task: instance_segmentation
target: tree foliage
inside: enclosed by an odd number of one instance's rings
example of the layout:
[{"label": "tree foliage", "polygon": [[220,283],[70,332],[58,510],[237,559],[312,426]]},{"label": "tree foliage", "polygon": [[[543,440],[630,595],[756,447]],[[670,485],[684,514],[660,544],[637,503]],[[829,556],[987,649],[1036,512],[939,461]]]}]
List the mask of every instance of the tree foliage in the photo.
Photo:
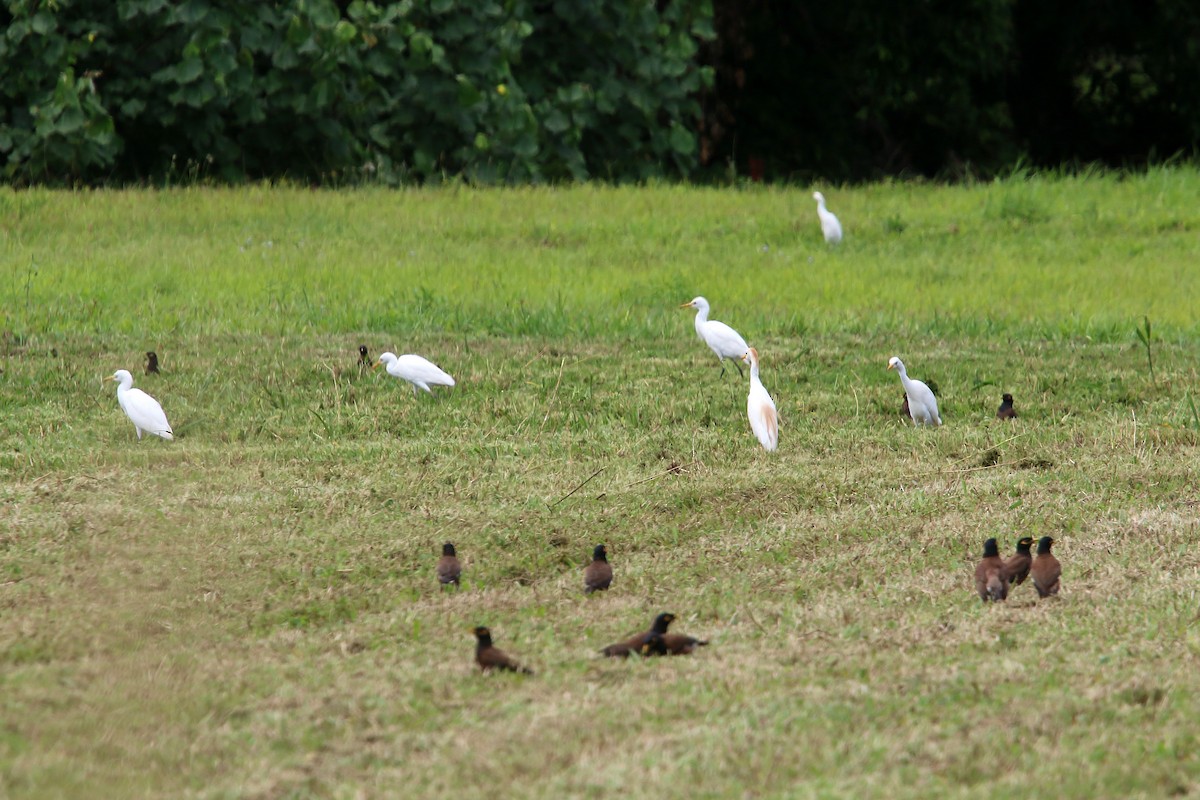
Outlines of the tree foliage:
[{"label": "tree foliage", "polygon": [[685,175],[696,165],[697,95],[712,73],[697,62],[698,40],[711,36],[711,5],[705,0],[666,3],[505,0],[403,0],[391,3],[290,0],[248,4],[229,0],[18,0],[8,4],[7,32],[0,36],[0,99],[0,153],[6,154],[5,175],[11,182],[158,180],[186,170],[227,179],[285,175],[314,180],[422,180],[457,173],[482,182]]},{"label": "tree foliage", "polygon": [[391,184],[460,176],[479,183],[726,175],[760,165],[769,178],[852,180],[911,174],[957,177],[1005,171],[1017,163],[1044,167],[1094,161],[1123,166],[1197,151],[1200,131],[1200,5],[1190,0],[1100,0],[1085,11],[1065,0],[922,0],[918,2],[779,0],[282,0],[263,3],[204,0],[9,0],[0,11],[0,175],[12,183],[80,183],[281,177],[332,183],[376,180]]}]

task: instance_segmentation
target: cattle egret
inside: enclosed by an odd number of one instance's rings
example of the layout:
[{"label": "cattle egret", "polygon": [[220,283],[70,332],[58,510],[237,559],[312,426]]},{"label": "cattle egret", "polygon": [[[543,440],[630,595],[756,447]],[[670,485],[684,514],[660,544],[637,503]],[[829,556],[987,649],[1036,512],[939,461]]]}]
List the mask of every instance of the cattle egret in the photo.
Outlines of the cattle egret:
[{"label": "cattle egret", "polygon": [[680,308],[695,308],[697,312],[695,318],[695,328],[699,336],[716,355],[721,365],[721,377],[725,374],[725,359],[732,361],[738,370],[740,376],[744,374],[737,360],[747,351],[748,345],[742,336],[725,323],[708,319],[710,305],[704,297],[699,296],[687,303],[681,304]]},{"label": "cattle egret", "polygon": [[817,211],[820,221],[823,234],[827,244],[837,244],[841,242],[843,237],[841,226],[836,216],[827,210],[822,192],[814,192],[813,197],[817,202],[818,206]]},{"label": "cattle egret", "polygon": [[893,357],[889,360],[888,369],[896,369],[900,377],[907,398],[910,415],[915,425],[931,425],[940,426],[942,421],[939,415],[936,397],[926,384],[921,381],[908,378],[904,363],[897,357]]},{"label": "cattle egret", "polygon": [[766,451],[775,451],[778,443],[778,415],[774,402],[759,378],[759,364],[757,351],[750,347],[741,358],[750,364],[750,386],[747,404],[747,412],[751,428]]},{"label": "cattle egret", "polygon": [[132,387],[133,379],[130,372],[122,369],[107,377],[103,381],[117,381],[117,398],[120,406],[134,425],[139,441],[144,431],[167,440],[173,440],[173,431],[161,406],[155,399],[141,390]]},{"label": "cattle egret", "polygon": [[418,355],[406,354],[398,357],[390,352],[383,352],[373,366],[386,365],[386,370],[389,374],[407,381],[412,385],[415,396],[420,388],[432,394],[431,385],[453,387],[456,381],[447,373],[428,360]]}]

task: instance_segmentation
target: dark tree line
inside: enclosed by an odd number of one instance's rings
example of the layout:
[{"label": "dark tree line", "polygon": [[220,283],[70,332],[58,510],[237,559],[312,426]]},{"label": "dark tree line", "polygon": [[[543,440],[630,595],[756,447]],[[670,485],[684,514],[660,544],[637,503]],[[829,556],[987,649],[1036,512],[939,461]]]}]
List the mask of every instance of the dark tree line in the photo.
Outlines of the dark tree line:
[{"label": "dark tree line", "polygon": [[1088,4],[1061,0],[930,0],[902,3],[857,0],[826,2],[771,0],[715,0],[715,39],[705,44],[702,58],[715,68],[715,87],[704,95],[701,150],[706,167],[716,172],[733,164],[741,174],[761,167],[769,178],[855,180],[909,174],[954,178],[1011,169],[1016,163],[1045,168],[1098,162],[1114,166],[1135,166],[1181,154],[1192,157],[1200,140],[1200,4],[1190,0],[1097,0]]}]

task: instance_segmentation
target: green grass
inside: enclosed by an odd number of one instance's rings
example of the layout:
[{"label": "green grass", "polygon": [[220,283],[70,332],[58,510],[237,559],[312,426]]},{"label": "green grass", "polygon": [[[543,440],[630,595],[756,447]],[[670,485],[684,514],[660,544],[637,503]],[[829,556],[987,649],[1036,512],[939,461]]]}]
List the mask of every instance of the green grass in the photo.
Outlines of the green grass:
[{"label": "green grass", "polygon": [[[679,188],[311,192],[294,187],[86,193],[0,192],[0,736],[0,797],[605,797],[1159,797],[1200,792],[1197,579],[1200,575],[1197,420],[1200,173],[1175,168],[1135,177],[1030,178],[962,188],[903,183],[824,192],[848,232],[843,248],[824,247],[809,190]],[[745,424],[745,383],[719,371],[679,304],[700,293],[757,347],[782,419],[780,452],[763,454]],[[972,593],[973,564],[987,535],[1011,549],[1019,533],[1055,536],[1064,571],[1062,596],[1039,604],[1031,586],[1016,587],[1005,607],[984,608]],[[609,663],[595,653],[666,610],[712,645],[691,658]],[[436,399],[355,367],[357,346],[427,354],[460,381]],[[164,405],[179,438],[138,442],[102,377],[123,366]],[[920,432],[902,424],[891,354],[940,388],[944,429]],[[478,676],[470,628],[482,623],[537,676]],[[585,598],[579,569],[597,542],[607,543],[617,576],[610,592]],[[444,540],[455,541],[466,565],[462,592],[439,592],[432,571]],[[1004,425],[993,418],[1002,391],[1013,392],[1021,419]],[[137,368],[147,348],[160,352],[164,374],[146,377]],[[1152,321],[1155,382],[1135,328]]]}]

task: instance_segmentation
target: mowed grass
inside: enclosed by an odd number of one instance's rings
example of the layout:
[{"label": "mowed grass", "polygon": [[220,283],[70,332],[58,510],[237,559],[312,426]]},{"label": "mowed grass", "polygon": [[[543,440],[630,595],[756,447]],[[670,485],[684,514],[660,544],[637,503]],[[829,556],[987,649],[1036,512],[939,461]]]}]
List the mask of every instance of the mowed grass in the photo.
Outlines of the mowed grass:
[{"label": "mowed grass", "polygon": [[[958,189],[906,183],[824,192],[848,231],[843,248],[824,247],[808,190],[626,188],[310,192],[299,188],[0,194],[3,331],[0,395],[0,795],[12,797],[838,797],[1159,797],[1200,792],[1200,613],[1198,360],[1200,173],[1175,168],[1130,178],[1021,179]],[[746,381],[720,371],[678,305],[700,293],[757,348],[783,420],[779,453],[764,454],[745,423]],[[999,536],[1007,553],[1020,534],[1055,536],[1064,571],[1062,596],[1042,603],[1027,583],[1001,607],[984,607],[973,594],[972,569],[985,537]],[[712,641],[691,658],[612,663],[595,651],[646,626],[659,610],[677,613],[676,629]],[[358,345],[428,355],[459,381],[433,399],[356,365]],[[137,441],[103,376],[122,366],[165,406],[178,439]],[[891,354],[939,389],[945,428],[922,432],[903,425]],[[484,623],[536,676],[481,676],[473,665],[472,627]],[[580,569],[598,542],[607,543],[616,574],[612,591],[585,598]],[[462,591],[440,591],[432,569],[445,540],[455,541],[466,566]],[[1153,325],[1154,381],[1133,328],[1148,314]],[[1021,418],[1007,425],[992,418],[1002,392],[1013,392]],[[163,375],[140,374],[146,349],[159,351]]]}]

